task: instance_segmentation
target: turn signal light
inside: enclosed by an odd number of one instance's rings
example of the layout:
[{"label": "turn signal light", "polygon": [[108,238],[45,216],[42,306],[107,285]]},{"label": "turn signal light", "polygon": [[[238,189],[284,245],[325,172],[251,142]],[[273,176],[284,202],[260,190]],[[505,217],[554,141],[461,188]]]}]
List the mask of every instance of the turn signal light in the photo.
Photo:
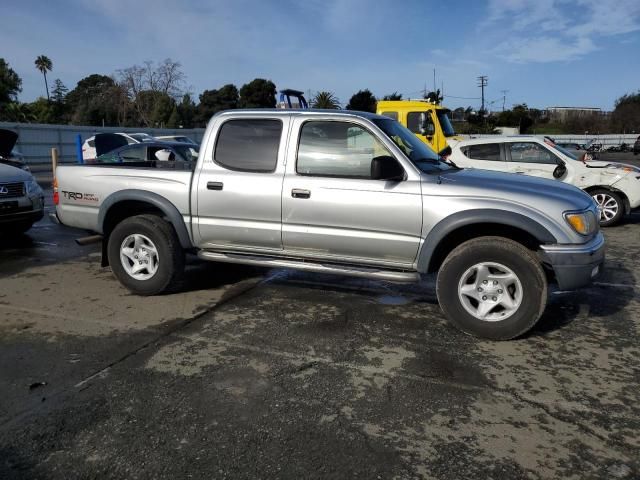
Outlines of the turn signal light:
[{"label": "turn signal light", "polygon": [[53,202],[56,207],[59,203],[59,199],[58,186],[57,178],[54,178],[52,185],[53,187]]}]

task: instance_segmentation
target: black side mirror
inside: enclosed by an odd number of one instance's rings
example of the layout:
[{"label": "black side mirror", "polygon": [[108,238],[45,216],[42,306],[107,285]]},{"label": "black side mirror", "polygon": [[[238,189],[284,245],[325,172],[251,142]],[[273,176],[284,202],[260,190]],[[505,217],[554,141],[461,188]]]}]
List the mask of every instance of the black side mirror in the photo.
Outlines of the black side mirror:
[{"label": "black side mirror", "polygon": [[390,156],[379,156],[373,158],[371,162],[371,178],[375,180],[382,180],[401,181],[405,179],[405,171],[396,159]]},{"label": "black side mirror", "polygon": [[565,165],[564,164],[560,164],[554,169],[553,173],[553,177],[556,179],[560,179],[566,174],[567,170]]}]

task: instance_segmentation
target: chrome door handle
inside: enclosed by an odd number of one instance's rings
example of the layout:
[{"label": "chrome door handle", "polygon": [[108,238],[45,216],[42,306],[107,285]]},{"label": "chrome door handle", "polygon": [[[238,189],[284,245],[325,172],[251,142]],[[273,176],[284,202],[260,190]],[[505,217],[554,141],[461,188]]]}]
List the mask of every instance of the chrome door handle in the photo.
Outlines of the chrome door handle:
[{"label": "chrome door handle", "polygon": [[223,182],[207,182],[207,189],[210,190],[219,190],[217,191],[223,190]]},{"label": "chrome door handle", "polygon": [[306,199],[310,198],[311,193],[309,190],[301,189],[292,189],[291,194],[293,198],[297,198]]}]

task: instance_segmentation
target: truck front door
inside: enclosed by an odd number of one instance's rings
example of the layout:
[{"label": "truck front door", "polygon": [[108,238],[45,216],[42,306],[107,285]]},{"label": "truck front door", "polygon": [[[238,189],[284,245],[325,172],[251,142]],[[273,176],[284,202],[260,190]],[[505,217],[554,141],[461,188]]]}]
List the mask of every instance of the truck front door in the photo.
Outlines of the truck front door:
[{"label": "truck front door", "polygon": [[216,138],[210,140],[204,151],[205,158],[197,175],[195,195],[192,195],[192,209],[195,213],[193,220],[193,233],[197,246],[204,249],[257,250],[273,250],[278,251],[282,249],[281,229],[282,204],[281,199],[284,169],[285,142],[283,133],[288,131],[289,117],[270,118],[266,117],[244,118],[220,119]]},{"label": "truck front door", "polygon": [[389,264],[410,266],[415,260],[419,246],[422,221],[422,197],[419,177],[400,181],[375,180],[371,178],[371,160],[378,156],[393,156],[381,141],[361,123],[341,120],[305,120],[298,118],[293,123],[283,190],[283,243],[286,254],[332,259],[343,262]]}]

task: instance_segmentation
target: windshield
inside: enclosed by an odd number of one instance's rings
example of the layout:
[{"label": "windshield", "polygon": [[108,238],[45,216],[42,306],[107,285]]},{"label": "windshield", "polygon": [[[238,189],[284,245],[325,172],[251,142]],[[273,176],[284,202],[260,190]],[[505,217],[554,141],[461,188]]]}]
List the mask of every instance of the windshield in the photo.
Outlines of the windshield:
[{"label": "windshield", "polygon": [[186,161],[193,162],[197,160],[199,153],[197,149],[186,144],[184,146],[180,145],[173,145],[173,147]]},{"label": "windshield", "polygon": [[412,163],[423,172],[428,173],[438,173],[455,168],[445,162],[433,150],[420,140],[409,130],[396,121],[389,119],[373,119],[372,121],[401,149]]},{"label": "windshield", "polygon": [[444,136],[447,137],[455,136],[456,134],[448,116],[449,111],[445,110],[437,109],[436,112],[437,116],[443,132]]},{"label": "windshield", "polygon": [[571,159],[578,161],[579,159],[575,154],[568,150],[556,144],[551,144],[547,142],[545,142],[547,145],[553,148]]}]

